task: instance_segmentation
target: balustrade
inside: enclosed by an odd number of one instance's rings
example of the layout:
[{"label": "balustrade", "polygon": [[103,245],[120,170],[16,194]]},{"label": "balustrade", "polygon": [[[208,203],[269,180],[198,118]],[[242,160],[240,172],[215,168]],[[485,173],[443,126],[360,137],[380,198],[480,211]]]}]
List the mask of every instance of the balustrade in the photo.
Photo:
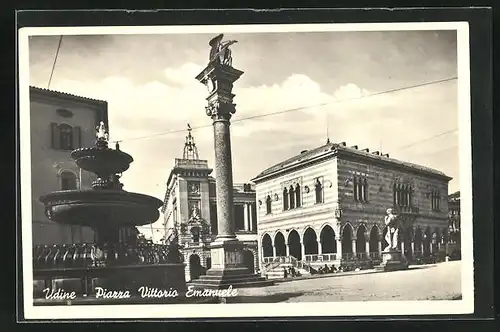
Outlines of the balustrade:
[{"label": "balustrade", "polygon": [[175,245],[162,245],[150,243],[134,245],[120,244],[112,247],[106,246],[100,248],[93,244],[88,244],[83,244],[62,245],[42,246],[36,246],[33,250],[33,266],[35,270],[44,269],[85,268],[89,268],[111,266],[120,266],[148,264],[178,263],[182,261],[180,254]]}]

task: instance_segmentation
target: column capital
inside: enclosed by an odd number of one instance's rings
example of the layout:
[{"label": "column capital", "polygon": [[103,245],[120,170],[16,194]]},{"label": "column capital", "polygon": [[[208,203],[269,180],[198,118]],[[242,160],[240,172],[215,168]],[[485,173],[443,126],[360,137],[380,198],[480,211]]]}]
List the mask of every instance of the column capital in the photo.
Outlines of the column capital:
[{"label": "column capital", "polygon": [[207,87],[209,94],[207,98],[208,104],[206,108],[206,114],[211,117],[215,121],[229,121],[231,117],[236,111],[235,105],[233,102],[234,95],[232,92],[234,82],[239,79],[239,78],[244,72],[234,68],[230,65],[222,64],[216,61],[211,61],[196,77],[196,79]]}]

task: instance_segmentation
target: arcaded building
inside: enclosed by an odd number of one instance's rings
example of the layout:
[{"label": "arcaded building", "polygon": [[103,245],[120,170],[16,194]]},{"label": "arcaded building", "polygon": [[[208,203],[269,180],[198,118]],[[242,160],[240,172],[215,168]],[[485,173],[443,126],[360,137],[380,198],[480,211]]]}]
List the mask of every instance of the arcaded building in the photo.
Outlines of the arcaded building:
[{"label": "arcaded building", "polygon": [[[212,170],[208,165],[208,160],[200,159],[191,129],[188,130],[182,158],[176,158],[174,166],[169,174],[163,207],[165,234],[163,243],[168,244],[177,239],[186,264],[186,280],[188,281],[196,279],[211,267],[210,244],[215,238],[217,234],[217,207],[215,179],[211,176]],[[257,242],[257,215],[255,189],[253,184],[233,184],[235,230],[237,238],[245,244],[245,259],[247,266],[254,270],[258,267]]]},{"label": "arcaded building", "polygon": [[326,261],[336,263],[361,259],[376,259],[387,244],[384,240],[384,217],[388,208],[392,208],[401,216],[400,245],[407,257],[415,257],[446,250],[448,224],[448,183],[451,178],[436,170],[391,158],[388,154],[381,154],[377,151],[361,150],[356,146],[347,147],[345,143],[335,144],[330,142],[322,146],[299,154],[265,170],[252,180],[256,184],[259,255],[263,262],[268,262],[277,257],[292,257],[313,264]]},{"label": "arcaded building", "polygon": [[96,127],[101,120],[108,124],[107,102],[45,89],[30,87],[31,160],[32,222],[33,245],[56,244],[65,244],[87,242],[92,242],[94,238],[93,231],[87,227],[65,225],[51,221],[46,217],[44,205],[39,201],[39,197],[54,191],[84,188],[90,188],[93,180],[93,175],[77,167],[70,155],[72,150],[86,146],[93,146],[95,139]]}]

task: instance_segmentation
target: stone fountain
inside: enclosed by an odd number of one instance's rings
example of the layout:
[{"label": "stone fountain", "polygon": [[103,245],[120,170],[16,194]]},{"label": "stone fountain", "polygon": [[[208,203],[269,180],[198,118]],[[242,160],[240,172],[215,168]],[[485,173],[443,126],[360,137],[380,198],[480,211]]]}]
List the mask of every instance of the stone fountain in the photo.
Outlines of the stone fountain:
[{"label": "stone fountain", "polygon": [[154,223],[159,217],[159,209],[164,202],[156,198],[142,194],[125,191],[120,181],[120,175],[128,169],[133,159],[130,155],[120,150],[118,144],[115,149],[108,147],[109,136],[103,121],[97,128],[97,138],[94,147],[77,149],[71,152],[71,156],[81,169],[94,173],[97,177],[90,189],[59,191],[42,196],[40,200],[45,206],[47,217],[52,221],[71,225],[90,226],[96,234],[95,243],[46,246],[35,247],[33,254],[34,290],[35,305],[38,297],[45,304],[49,301],[46,294],[75,292],[77,298],[99,300],[98,292],[107,291],[128,292],[131,298],[139,298],[145,287],[177,292],[180,296],[186,289],[182,258],[175,238],[166,245],[139,242],[136,236],[125,240],[119,236],[121,230]]}]

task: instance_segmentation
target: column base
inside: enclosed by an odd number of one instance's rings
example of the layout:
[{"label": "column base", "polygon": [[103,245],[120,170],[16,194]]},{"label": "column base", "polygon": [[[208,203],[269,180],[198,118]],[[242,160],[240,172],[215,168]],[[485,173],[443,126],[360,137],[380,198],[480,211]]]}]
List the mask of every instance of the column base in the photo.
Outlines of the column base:
[{"label": "column base", "polygon": [[382,259],[382,263],[375,268],[378,270],[389,271],[404,270],[408,269],[408,262],[404,254],[400,251],[388,251],[381,253]]},{"label": "column base", "polygon": [[232,286],[233,289],[247,287],[260,287],[272,285],[274,282],[270,281],[258,274],[254,273],[244,264],[243,253],[244,244],[235,238],[222,237],[216,239],[210,246],[212,267],[207,271],[206,275],[203,275],[198,279],[192,281],[187,285],[195,288],[218,289],[223,289]]}]

